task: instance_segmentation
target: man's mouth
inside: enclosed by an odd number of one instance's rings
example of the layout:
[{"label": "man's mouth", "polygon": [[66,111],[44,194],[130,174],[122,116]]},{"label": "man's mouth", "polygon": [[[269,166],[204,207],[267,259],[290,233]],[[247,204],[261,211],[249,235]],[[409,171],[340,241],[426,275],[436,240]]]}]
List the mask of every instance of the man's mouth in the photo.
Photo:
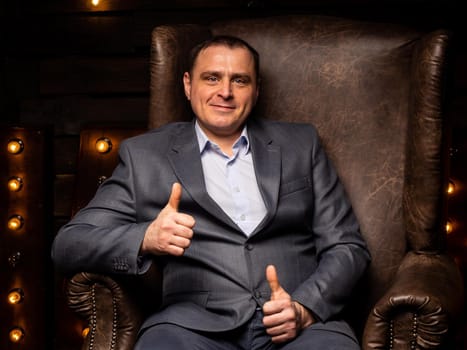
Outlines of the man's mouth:
[{"label": "man's mouth", "polygon": [[234,110],[235,108],[235,106],[228,105],[212,104],[211,106],[214,108],[219,109],[230,110]]}]

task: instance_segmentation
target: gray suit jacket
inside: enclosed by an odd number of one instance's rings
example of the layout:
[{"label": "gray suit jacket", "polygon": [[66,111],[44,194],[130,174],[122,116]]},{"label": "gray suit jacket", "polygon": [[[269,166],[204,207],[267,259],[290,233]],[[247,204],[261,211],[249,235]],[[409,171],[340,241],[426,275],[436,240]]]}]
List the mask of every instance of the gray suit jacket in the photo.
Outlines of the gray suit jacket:
[{"label": "gray suit jacket", "polygon": [[257,179],[268,213],[250,237],[246,237],[239,228],[210,197],[206,191],[197,141],[193,123],[174,123],[127,140],[120,147],[120,163],[110,178],[102,184],[93,200],[61,229],[54,242],[53,257],[57,265],[66,271],[94,271],[108,273],[138,274],[142,272],[139,250],[146,228],[166,204],[174,182],[180,182],[184,188],[179,210],[195,217],[194,237],[190,246],[182,257],[166,256],[158,259],[163,269],[163,307],[146,321],[144,327],[157,323],[168,322],[199,330],[222,331],[232,329],[246,322],[257,308],[270,298],[270,291],[264,274],[267,264],[274,264],[277,269],[280,283],[296,300],[311,310],[323,321],[332,320],[342,310],[353,287],[364,271],[369,261],[369,255],[359,231],[359,227],[338,177],[320,145],[315,129],[309,125],[266,121],[253,119],[248,122],[248,131]]}]

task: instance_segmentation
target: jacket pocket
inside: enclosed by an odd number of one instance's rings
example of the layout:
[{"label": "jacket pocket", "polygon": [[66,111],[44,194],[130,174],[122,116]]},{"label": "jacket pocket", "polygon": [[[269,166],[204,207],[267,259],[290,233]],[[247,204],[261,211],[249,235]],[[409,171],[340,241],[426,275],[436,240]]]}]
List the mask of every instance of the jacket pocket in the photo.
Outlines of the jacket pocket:
[{"label": "jacket pocket", "polygon": [[279,196],[280,195],[281,197],[301,190],[306,189],[311,187],[311,179],[307,176],[305,176],[286,183],[281,185],[280,192]]}]

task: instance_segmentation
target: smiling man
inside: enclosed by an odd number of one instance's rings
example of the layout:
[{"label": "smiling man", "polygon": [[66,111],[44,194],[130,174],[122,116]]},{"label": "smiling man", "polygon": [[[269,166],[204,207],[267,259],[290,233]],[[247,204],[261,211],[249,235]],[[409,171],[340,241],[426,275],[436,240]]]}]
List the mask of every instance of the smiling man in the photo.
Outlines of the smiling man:
[{"label": "smiling man", "polygon": [[240,135],[245,122],[257,100],[259,87],[254,58],[250,52],[244,48],[240,47],[231,48],[217,45],[208,47],[199,52],[196,62],[191,71],[184,74],[183,81],[187,98],[191,101],[191,105],[199,125],[209,139],[219,145],[222,151],[231,155],[233,144]]},{"label": "smiling man", "polygon": [[122,142],[120,149],[120,161],[111,178],[103,183],[92,201],[61,229],[55,240],[52,253],[55,263],[65,271],[94,271],[108,273],[143,274],[153,262],[159,264],[163,270],[162,305],[143,323],[135,349],[200,349],[204,350],[235,349],[318,349],[360,349],[351,327],[340,316],[354,286],[365,270],[370,258],[348,199],[332,165],[326,157],[313,126],[260,120],[254,117],[253,110],[259,94],[259,55],[249,44],[235,37],[219,36],[193,48],[189,69],[183,76],[184,91],[193,109],[193,122],[174,123]]}]

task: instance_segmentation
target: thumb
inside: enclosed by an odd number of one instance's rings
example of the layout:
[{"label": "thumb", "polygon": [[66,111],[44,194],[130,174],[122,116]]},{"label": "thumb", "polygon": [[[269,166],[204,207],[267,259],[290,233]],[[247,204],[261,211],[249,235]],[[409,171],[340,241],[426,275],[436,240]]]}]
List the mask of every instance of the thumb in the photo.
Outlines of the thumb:
[{"label": "thumb", "polygon": [[276,269],[274,265],[268,265],[266,268],[266,278],[269,284],[271,291],[271,300],[274,300],[278,298],[283,289],[280,285],[277,274]]},{"label": "thumb", "polygon": [[178,184],[177,182],[172,185],[172,188],[170,196],[168,201],[167,206],[176,211],[178,211],[179,205],[181,199],[182,193],[182,187],[179,182]]}]

